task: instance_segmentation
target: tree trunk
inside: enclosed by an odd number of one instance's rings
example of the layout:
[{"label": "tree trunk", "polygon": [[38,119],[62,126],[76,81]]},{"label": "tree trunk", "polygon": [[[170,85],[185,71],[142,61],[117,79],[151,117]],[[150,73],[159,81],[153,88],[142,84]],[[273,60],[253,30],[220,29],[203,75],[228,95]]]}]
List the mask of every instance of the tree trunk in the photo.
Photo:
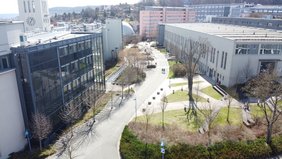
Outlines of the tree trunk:
[{"label": "tree trunk", "polygon": [[123,101],[123,97],[124,93],[123,95],[124,91],[124,83],[122,83],[122,97],[121,97]]},{"label": "tree trunk", "polygon": [[272,125],[271,123],[267,125],[267,131],[266,142],[270,147],[272,143],[272,131],[273,123]]},{"label": "tree trunk", "polygon": [[188,79],[188,92],[189,102],[194,102],[192,88],[193,90],[193,77],[189,76]]},{"label": "tree trunk", "polygon": [[230,125],[229,117],[230,111],[230,106],[228,106],[227,119],[228,124]]},{"label": "tree trunk", "polygon": [[40,150],[42,150],[42,140],[39,140]]},{"label": "tree trunk", "polygon": [[163,132],[165,130],[164,123],[164,110],[162,110],[162,126]]}]

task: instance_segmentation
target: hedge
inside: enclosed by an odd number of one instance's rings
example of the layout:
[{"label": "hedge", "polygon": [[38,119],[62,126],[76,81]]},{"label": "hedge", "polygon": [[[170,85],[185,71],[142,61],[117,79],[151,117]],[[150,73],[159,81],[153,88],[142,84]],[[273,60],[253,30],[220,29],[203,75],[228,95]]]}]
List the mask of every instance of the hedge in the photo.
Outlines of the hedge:
[{"label": "hedge", "polygon": [[[165,158],[168,159],[221,159],[253,159],[266,158],[271,156],[271,150],[269,146],[265,142],[265,138],[261,138],[251,141],[237,141],[239,142],[226,141],[217,143],[207,148],[206,146],[201,145],[191,146],[193,145],[181,144],[173,145],[166,148]],[[120,145],[120,151],[122,159],[145,159],[145,150],[146,144],[140,141],[126,126],[123,132]],[[147,159],[157,159],[161,158],[160,146],[156,144],[148,144],[147,151]],[[282,136],[273,137],[273,144],[278,154],[282,154]]]}]

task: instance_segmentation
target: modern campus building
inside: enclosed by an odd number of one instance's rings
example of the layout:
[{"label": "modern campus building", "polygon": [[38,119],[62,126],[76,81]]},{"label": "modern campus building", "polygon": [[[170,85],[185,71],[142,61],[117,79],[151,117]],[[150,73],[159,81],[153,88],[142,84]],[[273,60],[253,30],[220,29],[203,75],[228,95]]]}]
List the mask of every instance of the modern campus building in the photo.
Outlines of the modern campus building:
[{"label": "modern campus building", "polygon": [[11,48],[14,58],[17,74],[17,79],[21,94],[21,105],[25,108],[27,113],[24,116],[25,122],[28,128],[30,128],[30,122],[33,114],[37,112],[43,113],[51,118],[55,127],[59,124],[61,119],[59,117],[61,110],[61,108],[71,102],[74,102],[81,111],[85,111],[86,109],[82,102],[88,97],[84,94],[90,90],[94,90],[97,96],[102,93],[105,89],[103,54],[102,35],[101,33],[86,34],[73,34],[66,32],[64,33],[49,33],[43,34],[27,39],[30,43],[23,41],[21,46]]},{"label": "modern campus building", "polygon": [[282,20],[280,19],[270,19],[252,18],[238,18],[220,17],[214,17],[211,22],[213,23],[224,24],[234,25],[245,26],[261,28],[269,29],[282,30]]},{"label": "modern campus building", "polygon": [[[282,75],[282,62],[281,64],[282,56],[282,33],[274,30],[270,30],[239,26],[207,23],[188,23],[184,24],[165,24],[163,30],[164,32],[159,35],[163,36],[164,46],[173,54],[180,53],[175,50],[181,50],[185,43],[185,39],[190,39],[197,42],[200,39],[206,39],[208,43],[205,45],[209,48],[207,54],[201,56],[199,63],[198,72],[207,75],[216,82],[219,82],[226,86],[231,86],[235,84],[244,82],[249,78],[257,74],[265,69],[269,66],[271,66],[275,68],[280,76]],[[180,59],[181,60],[182,55],[179,55]]]},{"label": "modern campus building", "polygon": [[123,28],[121,19],[106,19],[105,24],[105,25],[102,31],[103,33],[103,39],[104,57],[105,63],[108,67],[109,64],[108,63],[116,62],[118,57],[118,53],[120,49],[122,49],[123,40],[123,36],[122,31],[123,33]]},{"label": "modern campus building", "polygon": [[147,38],[151,38],[153,39],[157,37],[158,29],[158,24],[161,23],[182,23],[195,22],[195,13],[193,9],[186,7],[158,7],[154,6],[150,7],[145,7],[145,10],[140,11],[140,32],[139,32],[141,36]]},{"label": "modern campus building", "polygon": [[16,43],[19,43],[19,39],[18,35],[23,32],[24,28],[23,22],[0,22],[0,84],[0,130],[0,159],[6,159],[11,152],[15,152],[23,149],[26,143],[26,139],[24,138],[25,124],[24,126],[23,116],[18,88],[16,77],[16,72],[13,66],[12,53],[11,55],[10,47]]},{"label": "modern campus building", "polygon": [[208,20],[212,17],[228,17],[232,15],[233,17],[238,15],[239,17],[240,13],[235,14],[236,8],[240,8],[244,6],[244,4],[239,3],[237,4],[204,4],[192,5],[188,5],[188,7],[192,8],[195,10],[196,14],[196,21],[199,22],[203,22],[210,21]]}]

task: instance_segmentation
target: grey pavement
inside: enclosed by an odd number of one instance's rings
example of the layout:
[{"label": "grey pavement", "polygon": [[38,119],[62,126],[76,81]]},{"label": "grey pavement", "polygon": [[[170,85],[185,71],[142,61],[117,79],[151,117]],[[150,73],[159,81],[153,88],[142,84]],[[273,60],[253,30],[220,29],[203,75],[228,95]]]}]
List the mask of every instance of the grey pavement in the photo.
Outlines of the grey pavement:
[{"label": "grey pavement", "polygon": [[[169,67],[164,55],[153,49],[153,53],[156,58],[157,64],[158,62],[157,68],[147,71],[146,74],[147,76],[145,81],[139,86],[135,86],[135,96],[130,98],[124,102],[122,107],[117,110],[112,112],[111,114],[106,120],[98,121],[98,124],[96,124],[94,132],[95,134],[88,139],[88,142],[78,145],[74,145],[76,148],[75,154],[76,158],[81,159],[120,159],[119,148],[119,143],[122,132],[125,126],[134,117],[135,113],[135,102],[134,98],[138,99],[137,100],[137,107],[139,108],[144,101],[152,94],[167,77],[167,72],[163,75],[161,69],[165,67],[167,71]],[[49,159],[58,158],[63,158],[61,157],[53,156]]]}]

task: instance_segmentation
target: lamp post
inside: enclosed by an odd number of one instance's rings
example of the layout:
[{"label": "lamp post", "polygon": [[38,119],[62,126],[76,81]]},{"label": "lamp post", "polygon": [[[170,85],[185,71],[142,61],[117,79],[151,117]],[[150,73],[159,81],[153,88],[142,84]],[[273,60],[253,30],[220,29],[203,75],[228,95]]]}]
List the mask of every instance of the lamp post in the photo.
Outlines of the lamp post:
[{"label": "lamp post", "polygon": [[135,121],[136,123],[137,115],[137,97],[134,98],[135,102]]},{"label": "lamp post", "polygon": [[29,147],[30,152],[31,151],[31,147],[30,138],[30,133],[28,129],[26,129],[24,135],[27,140]]}]

